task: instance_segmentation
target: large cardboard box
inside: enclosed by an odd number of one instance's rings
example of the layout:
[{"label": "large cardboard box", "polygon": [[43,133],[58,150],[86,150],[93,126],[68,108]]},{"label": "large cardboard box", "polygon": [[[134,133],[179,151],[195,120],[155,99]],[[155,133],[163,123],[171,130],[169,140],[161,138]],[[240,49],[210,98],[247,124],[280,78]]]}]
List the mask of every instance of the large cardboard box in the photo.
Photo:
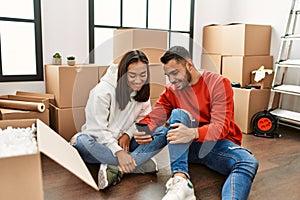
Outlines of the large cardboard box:
[{"label": "large cardboard box", "polygon": [[214,24],[212,25],[208,25],[203,27],[203,53],[213,54],[230,55],[270,55],[271,30],[273,28],[269,25],[245,24],[234,24],[218,25]]},{"label": "large cardboard box", "polygon": [[0,164],[1,168],[0,173],[0,186],[1,190],[0,195],[0,199],[18,199],[43,200],[43,193],[42,174],[40,153],[44,154],[75,175],[96,190],[99,190],[97,184],[77,150],[73,147],[63,138],[53,130],[38,119],[36,120],[10,120],[0,121],[0,128],[6,128],[8,125],[14,127],[31,127],[32,123],[36,123],[37,131],[38,152],[36,154],[24,155],[2,158],[0,158]]},{"label": "large cardboard box", "polygon": [[46,93],[50,93],[55,95],[55,105],[61,108],[80,107],[85,106],[87,101],[90,90],[99,82],[99,67],[97,66],[85,65],[70,66],[50,65],[45,65],[45,73]]},{"label": "large cardboard box", "polygon": [[62,108],[59,108],[51,104],[50,105],[50,127],[62,136],[65,140],[69,141],[73,135],[80,131],[81,130],[81,126],[85,123],[85,107]]},{"label": "large cardboard box", "polygon": [[[0,164],[1,168],[0,173],[0,186],[1,190],[0,195],[0,199],[21,199],[28,200],[26,199],[36,200],[40,200],[44,199],[43,194],[42,174],[40,152],[35,153],[37,154],[31,154],[15,156],[0,158]],[[8,125],[15,128],[20,127],[20,128],[31,127],[32,124],[36,122],[36,120],[2,120],[0,123],[0,129],[6,129]],[[38,134],[40,134],[40,129],[38,129]]]},{"label": "large cardboard box", "polygon": [[[121,56],[129,50],[134,49],[139,49],[143,48],[145,51],[150,52],[146,49],[148,48],[155,49],[159,50],[158,51],[154,53],[158,54],[161,50],[165,50],[169,47],[167,46],[168,42],[168,33],[169,32],[165,31],[138,29],[118,29],[114,31],[113,48],[113,55],[114,59],[120,59]],[[152,58],[152,55],[148,57]],[[157,60],[154,56],[155,60],[153,61]]]},{"label": "large cardboard box", "polygon": [[270,51],[271,33],[272,27],[269,25],[244,24],[243,24],[233,24],[224,26],[223,32],[224,36],[222,54],[227,55],[270,55]]},{"label": "large cardboard box", "polygon": [[[143,52],[144,52],[147,57],[149,61],[149,63],[161,63],[160,59],[166,51],[166,49],[154,48],[140,48],[138,49],[142,51]],[[115,56],[114,63],[117,64],[121,61],[121,60],[123,56],[123,54],[116,58]]]},{"label": "large cardboard box", "polygon": [[241,85],[241,87],[245,87],[247,85],[251,83],[251,73],[252,71],[257,69],[261,66],[263,65],[267,69],[272,69],[273,67],[273,56],[226,56],[222,57],[222,75],[227,78],[232,82],[239,82]]},{"label": "large cardboard box", "polygon": [[254,130],[251,126],[251,120],[252,118],[255,114],[268,108],[269,99],[270,93],[270,89],[251,89],[233,88],[234,96],[234,117],[235,121],[242,131],[244,133],[250,133]]},{"label": "large cardboard box", "polygon": [[203,27],[203,36],[202,45],[203,49],[202,53],[205,54],[222,54],[223,52],[223,40],[224,42],[223,36],[223,32],[222,34],[223,28],[225,26],[218,24],[212,24]]},{"label": "large cardboard box", "polygon": [[205,69],[205,70],[213,72],[220,74],[222,74],[222,55],[214,54],[202,54],[201,59],[201,69]]}]

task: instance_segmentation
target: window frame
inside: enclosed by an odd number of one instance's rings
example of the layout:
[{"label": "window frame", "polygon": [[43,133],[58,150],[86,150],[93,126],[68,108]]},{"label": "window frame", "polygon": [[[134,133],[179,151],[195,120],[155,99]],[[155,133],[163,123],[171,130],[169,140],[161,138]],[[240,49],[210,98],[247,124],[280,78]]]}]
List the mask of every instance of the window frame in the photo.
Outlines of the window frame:
[{"label": "window frame", "polygon": [[34,19],[10,18],[12,17],[1,17],[0,15],[0,21],[18,22],[29,23],[33,23],[34,25],[35,39],[35,45],[36,67],[36,74],[34,75],[3,75],[2,65],[1,38],[0,39],[0,82],[10,82],[31,81],[42,81],[44,80],[43,71],[43,61],[42,36],[41,15],[41,5],[40,0],[33,0],[34,12]]},{"label": "window frame", "polygon": [[[94,63],[94,53],[93,51],[95,47],[95,28],[108,28],[115,29],[120,28],[127,29],[125,28],[132,29],[136,29],[134,28],[140,29],[153,30],[164,31],[168,31],[169,38],[171,41],[171,33],[180,33],[189,34],[189,50],[192,57],[193,53],[193,49],[194,27],[194,18],[195,0],[191,0],[190,11],[190,18],[189,31],[172,30],[171,28],[172,24],[172,18],[171,20],[172,12],[172,0],[170,0],[169,26],[168,29],[156,29],[148,28],[148,20],[149,0],[146,0],[146,28],[136,27],[127,27],[123,26],[123,0],[120,0],[120,26],[118,26],[96,25],[94,19],[94,1],[96,0],[89,0],[89,53],[90,51],[89,58],[89,63]],[[170,48],[170,41],[168,45]]]}]

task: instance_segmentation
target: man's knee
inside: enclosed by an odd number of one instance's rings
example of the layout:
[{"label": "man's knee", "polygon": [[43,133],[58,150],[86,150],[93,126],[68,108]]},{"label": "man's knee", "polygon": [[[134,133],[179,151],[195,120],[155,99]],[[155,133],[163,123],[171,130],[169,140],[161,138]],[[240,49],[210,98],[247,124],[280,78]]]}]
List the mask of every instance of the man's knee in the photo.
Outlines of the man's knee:
[{"label": "man's knee", "polygon": [[182,123],[184,122],[193,120],[193,116],[187,111],[183,109],[173,109],[171,113],[170,118],[169,120],[171,124],[174,123]]}]

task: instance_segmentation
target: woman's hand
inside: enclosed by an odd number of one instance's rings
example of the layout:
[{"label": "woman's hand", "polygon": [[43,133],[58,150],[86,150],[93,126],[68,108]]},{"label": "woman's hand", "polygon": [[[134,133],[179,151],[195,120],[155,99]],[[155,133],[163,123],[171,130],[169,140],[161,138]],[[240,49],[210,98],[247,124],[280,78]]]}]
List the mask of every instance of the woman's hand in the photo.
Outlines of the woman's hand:
[{"label": "woman's hand", "polygon": [[116,151],[116,155],[118,159],[119,165],[118,167],[121,172],[124,173],[128,173],[132,172],[135,168],[136,167],[136,163],[133,157],[126,152],[122,150],[117,152]]},{"label": "woman's hand", "polygon": [[125,132],[118,140],[118,143],[120,147],[122,147],[125,152],[128,152],[129,150],[130,143],[130,139],[129,134],[128,136]]},{"label": "woman's hand", "polygon": [[146,144],[152,141],[153,139],[151,135],[149,134],[144,133],[146,132],[139,132],[136,128],[136,131],[134,133],[134,138],[138,144]]}]

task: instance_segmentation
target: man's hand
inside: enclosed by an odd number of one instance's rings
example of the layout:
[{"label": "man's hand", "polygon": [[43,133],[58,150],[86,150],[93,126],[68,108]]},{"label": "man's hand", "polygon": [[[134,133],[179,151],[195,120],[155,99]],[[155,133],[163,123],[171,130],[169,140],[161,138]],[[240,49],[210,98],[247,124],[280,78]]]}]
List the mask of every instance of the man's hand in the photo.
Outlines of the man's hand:
[{"label": "man's hand", "polygon": [[132,172],[135,168],[136,167],[136,163],[133,157],[126,152],[122,150],[117,152],[116,151],[116,155],[118,159],[119,165],[118,167],[121,172],[124,173],[128,173]]},{"label": "man's hand", "polygon": [[187,143],[193,140],[197,137],[197,132],[198,134],[197,128],[189,128],[184,125],[180,123],[175,123],[170,125],[173,129],[168,131],[167,136],[167,140],[171,141],[170,142],[170,144],[174,144]]},{"label": "man's hand", "polygon": [[146,132],[139,132],[136,128],[136,131],[134,133],[134,138],[138,144],[146,144],[152,141],[153,140],[151,135],[149,134],[144,133]]},{"label": "man's hand", "polygon": [[130,139],[129,134],[128,136],[125,132],[118,140],[118,143],[120,147],[122,147],[125,152],[128,152],[129,150],[130,143]]}]

